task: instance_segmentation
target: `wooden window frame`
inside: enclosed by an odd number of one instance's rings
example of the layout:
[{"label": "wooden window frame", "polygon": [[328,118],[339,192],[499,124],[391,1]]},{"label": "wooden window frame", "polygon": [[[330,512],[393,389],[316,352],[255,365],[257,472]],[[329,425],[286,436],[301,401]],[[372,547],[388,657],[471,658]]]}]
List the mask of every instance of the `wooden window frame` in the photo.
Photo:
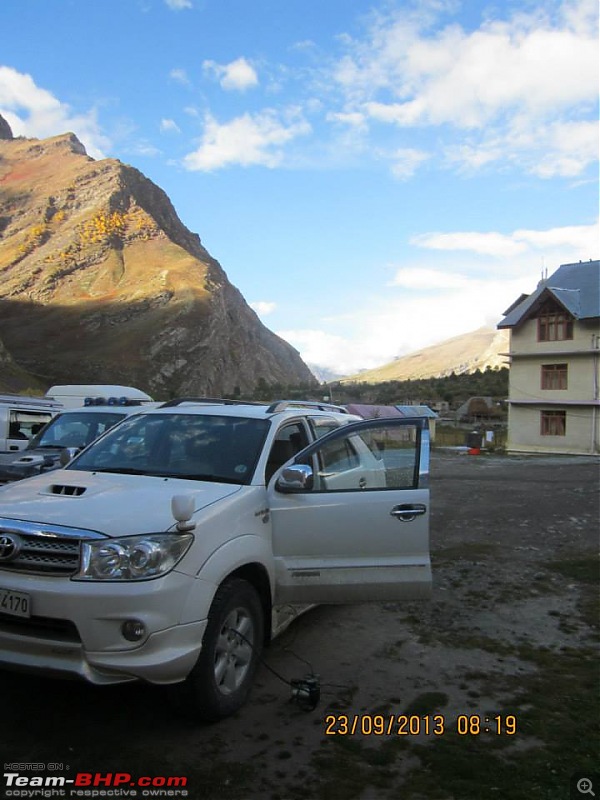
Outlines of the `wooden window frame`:
[{"label": "wooden window frame", "polygon": [[568,363],[559,363],[557,364],[545,364],[541,366],[540,386],[541,390],[568,390]]},{"label": "wooden window frame", "polygon": [[566,411],[562,410],[544,410],[540,412],[540,436],[566,436]]},{"label": "wooden window frame", "polygon": [[563,311],[554,310],[541,313],[538,317],[537,333],[539,342],[564,341],[573,339],[573,319],[570,315]]}]

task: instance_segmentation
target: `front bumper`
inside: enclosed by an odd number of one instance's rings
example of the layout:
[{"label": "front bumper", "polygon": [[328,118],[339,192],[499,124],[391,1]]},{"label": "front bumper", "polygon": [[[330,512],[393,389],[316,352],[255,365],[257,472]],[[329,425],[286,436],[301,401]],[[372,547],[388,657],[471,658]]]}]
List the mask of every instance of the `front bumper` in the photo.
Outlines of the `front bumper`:
[{"label": "front bumper", "polygon": [[[174,571],[161,578],[149,581],[122,583],[79,582],[61,578],[10,574],[0,571],[0,588],[29,594],[32,616],[28,619],[0,614],[0,666],[68,677],[79,677],[96,684],[119,683],[139,679],[159,684],[183,681],[198,659],[207,619],[185,619],[182,612],[199,581],[191,577]],[[132,619],[142,621],[147,631],[146,639],[138,643],[128,642],[121,633],[122,623]],[[196,608],[200,617],[202,609]]]}]

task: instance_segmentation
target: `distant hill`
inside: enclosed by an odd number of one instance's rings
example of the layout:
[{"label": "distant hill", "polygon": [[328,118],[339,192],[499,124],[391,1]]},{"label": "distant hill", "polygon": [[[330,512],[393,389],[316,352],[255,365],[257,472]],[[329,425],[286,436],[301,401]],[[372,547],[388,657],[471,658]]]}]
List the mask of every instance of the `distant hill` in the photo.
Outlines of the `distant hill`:
[{"label": "distant hill", "polygon": [[4,380],[11,388],[64,383],[110,383],[135,385],[157,397],[252,392],[260,382],[290,384],[317,383],[295,349],[265,327],[200,240],[181,223],[167,195],[139,171],[114,159],[92,160],[73,133],[42,140],[14,138],[5,120],[0,119],[0,339],[5,349],[0,350],[0,389]]},{"label": "distant hill", "polygon": [[493,328],[483,327],[475,331],[457,336],[420,350],[398,358],[380,367],[363,371],[355,375],[342,378],[340,383],[378,383],[397,380],[414,380],[423,378],[442,377],[452,374],[463,374],[491,368],[507,366],[507,359],[499,354],[508,352],[509,340],[506,330],[499,331]]},{"label": "distant hill", "polygon": [[326,367],[321,366],[311,363],[307,363],[311,371],[320,382],[326,383],[338,381],[344,377],[343,373],[341,372],[334,371]]}]

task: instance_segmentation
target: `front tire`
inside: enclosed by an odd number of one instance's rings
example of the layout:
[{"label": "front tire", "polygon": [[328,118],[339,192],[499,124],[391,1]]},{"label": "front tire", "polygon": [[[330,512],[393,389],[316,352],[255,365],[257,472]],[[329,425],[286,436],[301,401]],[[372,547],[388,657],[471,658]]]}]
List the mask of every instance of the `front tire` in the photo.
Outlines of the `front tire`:
[{"label": "front tire", "polygon": [[234,713],[246,702],[261,656],[264,638],[263,611],[258,593],[248,581],[235,578],[226,581],[218,588],[212,603],[198,661],[181,688],[186,704],[192,707],[196,715],[206,721],[217,721]]}]

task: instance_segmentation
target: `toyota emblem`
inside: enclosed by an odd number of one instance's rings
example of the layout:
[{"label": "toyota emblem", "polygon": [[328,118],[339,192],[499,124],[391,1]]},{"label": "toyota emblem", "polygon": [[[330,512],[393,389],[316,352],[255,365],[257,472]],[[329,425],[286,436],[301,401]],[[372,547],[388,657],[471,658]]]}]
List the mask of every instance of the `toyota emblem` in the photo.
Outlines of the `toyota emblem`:
[{"label": "toyota emblem", "polygon": [[22,547],[22,540],[17,536],[13,534],[2,534],[0,537],[0,562],[7,562],[16,559],[21,551]]}]

